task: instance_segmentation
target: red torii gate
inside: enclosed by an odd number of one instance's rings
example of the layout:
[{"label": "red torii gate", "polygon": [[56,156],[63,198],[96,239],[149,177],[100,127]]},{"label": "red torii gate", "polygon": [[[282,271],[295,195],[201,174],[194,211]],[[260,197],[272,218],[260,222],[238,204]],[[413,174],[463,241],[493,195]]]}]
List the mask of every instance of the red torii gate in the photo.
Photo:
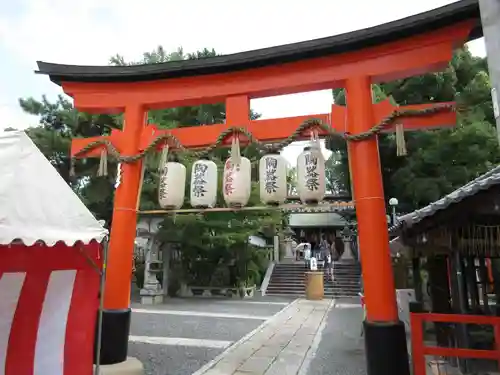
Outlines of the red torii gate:
[{"label": "red torii gate", "polygon": [[[244,127],[260,142],[276,141],[288,137],[304,120],[315,117],[338,132],[354,135],[367,132],[396,109],[387,101],[373,105],[371,83],[396,79],[444,68],[452,57],[453,50],[467,41],[478,17],[476,1],[466,0],[436,10],[372,28],[323,39],[202,60],[175,62],[145,66],[115,67],[80,67],[38,62],[39,73],[46,74],[74,99],[74,105],[79,110],[94,113],[124,113],[124,129],[103,137],[73,140],[71,154],[80,157],[98,156],[102,146],[89,150],[89,143],[105,139],[112,143],[122,156],[135,156],[164,131],[146,123],[146,110],[221,102],[226,103],[226,124],[168,130],[186,148],[198,148],[213,144],[220,134],[231,127]],[[409,374],[404,327],[398,317],[388,240],[385,203],[381,176],[377,136],[350,142],[348,146],[358,223],[359,241],[367,311],[365,326],[366,353],[369,373],[373,375]],[[105,311],[103,319],[102,362],[108,364],[126,360],[130,318],[130,290],[137,207],[141,178],[142,160],[122,164],[122,181],[115,194],[105,295]],[[333,105],[331,114],[253,121],[249,119],[250,99],[292,93],[334,88],[346,87],[347,107]],[[397,120],[407,130],[455,125],[456,117],[453,111],[441,111],[421,117],[407,117]],[[432,108],[428,104],[398,108],[399,110]]]}]

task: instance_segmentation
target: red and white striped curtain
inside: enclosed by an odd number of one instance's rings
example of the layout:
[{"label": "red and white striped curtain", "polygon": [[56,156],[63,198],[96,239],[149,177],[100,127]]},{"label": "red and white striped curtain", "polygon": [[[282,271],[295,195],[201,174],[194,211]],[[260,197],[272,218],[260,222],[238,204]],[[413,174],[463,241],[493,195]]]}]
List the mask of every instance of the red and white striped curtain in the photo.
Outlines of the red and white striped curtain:
[{"label": "red and white striped curtain", "polygon": [[94,266],[100,267],[100,245],[95,243],[85,246],[67,247],[61,243],[49,248],[42,245],[27,247],[22,245],[0,246],[0,375],[88,375],[92,373],[95,326],[98,306],[99,275]]}]

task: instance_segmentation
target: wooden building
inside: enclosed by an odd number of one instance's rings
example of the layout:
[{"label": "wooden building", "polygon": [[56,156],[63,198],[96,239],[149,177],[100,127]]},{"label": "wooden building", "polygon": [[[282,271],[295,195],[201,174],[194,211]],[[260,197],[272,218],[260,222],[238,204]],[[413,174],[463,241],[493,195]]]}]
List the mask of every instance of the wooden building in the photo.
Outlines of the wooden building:
[{"label": "wooden building", "polygon": [[[411,265],[410,269],[417,300],[425,311],[445,314],[476,315],[498,315],[500,311],[500,250],[500,165],[490,171],[426,207],[400,217],[397,224],[390,229],[391,234],[399,236],[394,243]],[[483,348],[493,345],[493,332],[482,327],[459,324],[455,327],[447,323],[434,323],[436,339],[439,346]]]},{"label": "wooden building", "polygon": [[335,206],[318,205],[314,207],[307,207],[294,209],[288,211],[289,215],[288,219],[289,227],[293,233],[293,238],[297,243],[306,242],[311,243],[313,247],[318,244],[321,238],[325,238],[330,243],[334,240],[336,247],[342,254],[345,247],[345,243],[348,242],[355,256],[356,252],[356,242],[355,229],[356,225],[354,205],[352,201],[339,201],[339,204]]}]

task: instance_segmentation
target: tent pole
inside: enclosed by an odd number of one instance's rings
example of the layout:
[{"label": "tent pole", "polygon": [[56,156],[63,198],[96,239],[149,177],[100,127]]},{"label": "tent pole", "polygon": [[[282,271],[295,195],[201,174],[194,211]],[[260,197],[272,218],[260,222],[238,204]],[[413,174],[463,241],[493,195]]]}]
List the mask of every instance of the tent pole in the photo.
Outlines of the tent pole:
[{"label": "tent pole", "polygon": [[102,270],[100,273],[101,279],[100,277],[99,300],[99,305],[97,327],[97,331],[96,358],[96,363],[94,371],[94,375],[99,375],[100,373],[101,342],[102,334],[102,321],[104,305],[104,298],[106,270],[107,265],[108,245],[108,237],[103,242],[103,257]]}]

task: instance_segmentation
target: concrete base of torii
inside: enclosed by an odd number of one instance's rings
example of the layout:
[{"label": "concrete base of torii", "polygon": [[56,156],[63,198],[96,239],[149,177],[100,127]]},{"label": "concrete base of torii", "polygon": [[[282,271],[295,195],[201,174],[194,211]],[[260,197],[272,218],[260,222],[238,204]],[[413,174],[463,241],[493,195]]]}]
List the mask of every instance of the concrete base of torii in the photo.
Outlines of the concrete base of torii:
[{"label": "concrete base of torii", "polygon": [[133,357],[128,357],[126,361],[117,364],[109,365],[101,365],[99,374],[103,375],[144,375],[145,373],[144,368],[141,362],[137,359]]}]

